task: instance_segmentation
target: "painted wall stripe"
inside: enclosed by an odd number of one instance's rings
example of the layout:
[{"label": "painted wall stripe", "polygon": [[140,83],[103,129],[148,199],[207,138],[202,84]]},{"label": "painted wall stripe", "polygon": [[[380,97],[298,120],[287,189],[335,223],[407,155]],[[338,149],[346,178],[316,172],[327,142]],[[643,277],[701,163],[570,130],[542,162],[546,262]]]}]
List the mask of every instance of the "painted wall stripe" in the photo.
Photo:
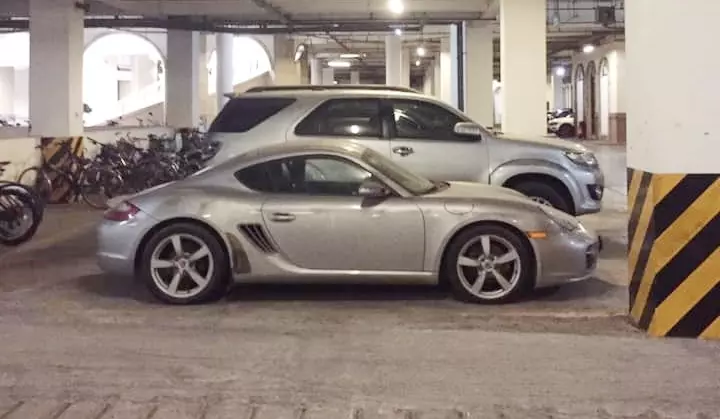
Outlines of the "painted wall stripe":
[{"label": "painted wall stripe", "polygon": [[[631,311],[631,316],[640,323],[640,327],[648,327],[643,321],[643,312],[647,310],[648,301],[651,285],[657,283],[656,279],[658,272],[678,254],[686,244],[702,230],[712,219],[716,213],[714,206],[719,198],[720,188],[709,189],[700,197],[695,200],[693,189],[691,197],[691,205],[681,214],[675,216],[674,222],[657,236],[652,245],[648,264],[640,282],[638,293]],[[682,197],[676,196],[671,199],[682,200]],[[656,206],[654,214],[657,214],[659,207]],[[671,181],[670,184],[683,184]],[[677,207],[671,209],[676,212]],[[653,235],[658,234],[653,230]],[[697,267],[697,263],[691,267]]]},{"label": "painted wall stripe", "polygon": [[629,309],[631,317],[637,326],[656,336],[678,336],[720,339],[720,174],[654,174],[638,170],[628,169],[628,203],[630,214],[628,225],[628,266],[631,279],[629,289]]}]

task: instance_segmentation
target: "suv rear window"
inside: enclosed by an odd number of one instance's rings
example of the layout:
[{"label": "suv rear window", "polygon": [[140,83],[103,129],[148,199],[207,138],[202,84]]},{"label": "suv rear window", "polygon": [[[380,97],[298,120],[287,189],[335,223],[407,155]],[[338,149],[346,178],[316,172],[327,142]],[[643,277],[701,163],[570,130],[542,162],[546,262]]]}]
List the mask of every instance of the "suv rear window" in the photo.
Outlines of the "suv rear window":
[{"label": "suv rear window", "polygon": [[209,132],[232,133],[243,133],[250,130],[295,102],[294,98],[275,97],[249,98],[240,98],[232,98],[222,109],[209,128]]}]

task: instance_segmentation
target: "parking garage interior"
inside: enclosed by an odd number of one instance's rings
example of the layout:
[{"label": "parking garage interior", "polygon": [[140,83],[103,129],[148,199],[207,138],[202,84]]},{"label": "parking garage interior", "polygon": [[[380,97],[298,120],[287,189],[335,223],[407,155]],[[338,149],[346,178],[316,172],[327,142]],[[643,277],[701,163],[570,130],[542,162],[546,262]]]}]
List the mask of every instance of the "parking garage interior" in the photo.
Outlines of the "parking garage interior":
[{"label": "parking garage interior", "polygon": [[[0,125],[0,239],[0,318],[0,418],[501,418],[714,418],[720,411],[718,371],[720,327],[720,185],[715,111],[720,107],[719,53],[699,40],[716,39],[720,4],[699,0],[539,0],[3,0],[0,7]],[[220,150],[232,158],[274,141],[293,143],[322,107],[308,104],[319,97],[348,102],[378,101],[377,134],[365,135],[362,123],[322,137],[360,143],[435,181],[489,183],[493,190],[515,189],[539,204],[560,207],[599,238],[597,260],[587,278],[541,289],[508,304],[471,304],[454,300],[448,284],[398,285],[392,268],[386,284],[356,284],[361,269],[340,270],[352,261],[393,264],[392,252],[359,243],[381,225],[399,232],[387,235],[388,244],[424,241],[427,261],[433,230],[413,237],[408,219],[390,224],[361,220],[344,256],[322,265],[344,273],[328,283],[239,281],[215,304],[162,305],[140,284],[99,268],[104,223],[130,201],[114,199],[95,205],[84,197],[80,180],[62,189],[52,166],[86,164],[127,141],[143,153],[160,144],[176,157],[187,151],[188,137],[221,141]],[[402,100],[431,104],[458,118],[452,135],[474,136],[485,151],[476,159],[438,133],[396,144]],[[332,234],[349,226],[325,222],[293,242],[296,252],[318,261],[321,253],[341,254]],[[238,221],[235,230],[215,235],[249,234],[266,249],[283,248],[273,231]],[[126,171],[118,180],[137,194],[151,193],[147,172]],[[2,237],[29,218],[35,227],[23,240]],[[292,98],[272,112],[247,98]],[[242,250],[230,263],[246,275],[253,256]],[[553,150],[563,150],[570,172],[546,160]],[[21,189],[35,198],[32,211],[17,211]],[[182,182],[216,166],[210,166],[156,182]],[[229,134],[218,127],[257,117],[256,121]],[[545,195],[528,185],[542,183],[559,188]],[[594,177],[573,190],[584,166]],[[465,203],[444,206],[448,213],[464,213]],[[560,266],[562,254],[535,266]],[[446,268],[440,263],[424,272],[430,275]],[[229,239],[230,254],[244,245]],[[493,206],[484,217],[502,216]],[[175,202],[190,197],[180,188]],[[532,231],[529,241],[547,233]],[[132,218],[116,220],[133,227]]]}]

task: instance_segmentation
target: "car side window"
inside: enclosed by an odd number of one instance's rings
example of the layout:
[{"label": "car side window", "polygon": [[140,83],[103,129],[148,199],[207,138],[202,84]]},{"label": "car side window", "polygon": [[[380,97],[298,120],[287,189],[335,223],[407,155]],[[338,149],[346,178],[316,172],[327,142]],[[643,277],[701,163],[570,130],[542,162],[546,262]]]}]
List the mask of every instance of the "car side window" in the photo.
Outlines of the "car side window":
[{"label": "car side window", "polygon": [[398,99],[391,100],[393,111],[393,120],[395,125],[394,138],[419,139],[446,141],[468,141],[468,137],[459,136],[454,133],[454,127],[459,122],[465,122],[463,118],[438,105],[428,102],[416,100],[407,100]]},{"label": "car side window", "polygon": [[298,156],[258,164],[238,171],[235,175],[237,179],[247,187],[253,190],[266,193],[285,193],[330,196],[356,196],[362,182],[372,176],[371,173],[350,161],[339,157],[329,156]]},{"label": "car side window", "polygon": [[298,125],[295,130],[295,134],[301,136],[325,136],[348,137],[371,137],[378,138],[382,136],[382,126],[380,114],[380,101],[376,99],[360,99],[332,99],[325,102],[313,111],[302,121]]},{"label": "car side window", "polygon": [[245,97],[238,97],[230,100],[223,108],[212,123],[208,132],[235,133],[243,133],[248,131],[259,125],[295,102],[295,98],[273,97],[263,97],[259,98]]}]

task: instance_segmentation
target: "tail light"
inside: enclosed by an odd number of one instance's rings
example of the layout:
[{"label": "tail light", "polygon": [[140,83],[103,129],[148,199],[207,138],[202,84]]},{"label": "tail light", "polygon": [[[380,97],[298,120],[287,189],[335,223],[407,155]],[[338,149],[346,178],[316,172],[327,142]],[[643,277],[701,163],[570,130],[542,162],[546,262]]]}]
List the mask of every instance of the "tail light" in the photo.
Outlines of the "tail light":
[{"label": "tail light", "polygon": [[124,201],[119,204],[105,211],[104,215],[104,219],[111,221],[121,222],[126,221],[134,217],[140,210],[136,206],[126,201]]}]

